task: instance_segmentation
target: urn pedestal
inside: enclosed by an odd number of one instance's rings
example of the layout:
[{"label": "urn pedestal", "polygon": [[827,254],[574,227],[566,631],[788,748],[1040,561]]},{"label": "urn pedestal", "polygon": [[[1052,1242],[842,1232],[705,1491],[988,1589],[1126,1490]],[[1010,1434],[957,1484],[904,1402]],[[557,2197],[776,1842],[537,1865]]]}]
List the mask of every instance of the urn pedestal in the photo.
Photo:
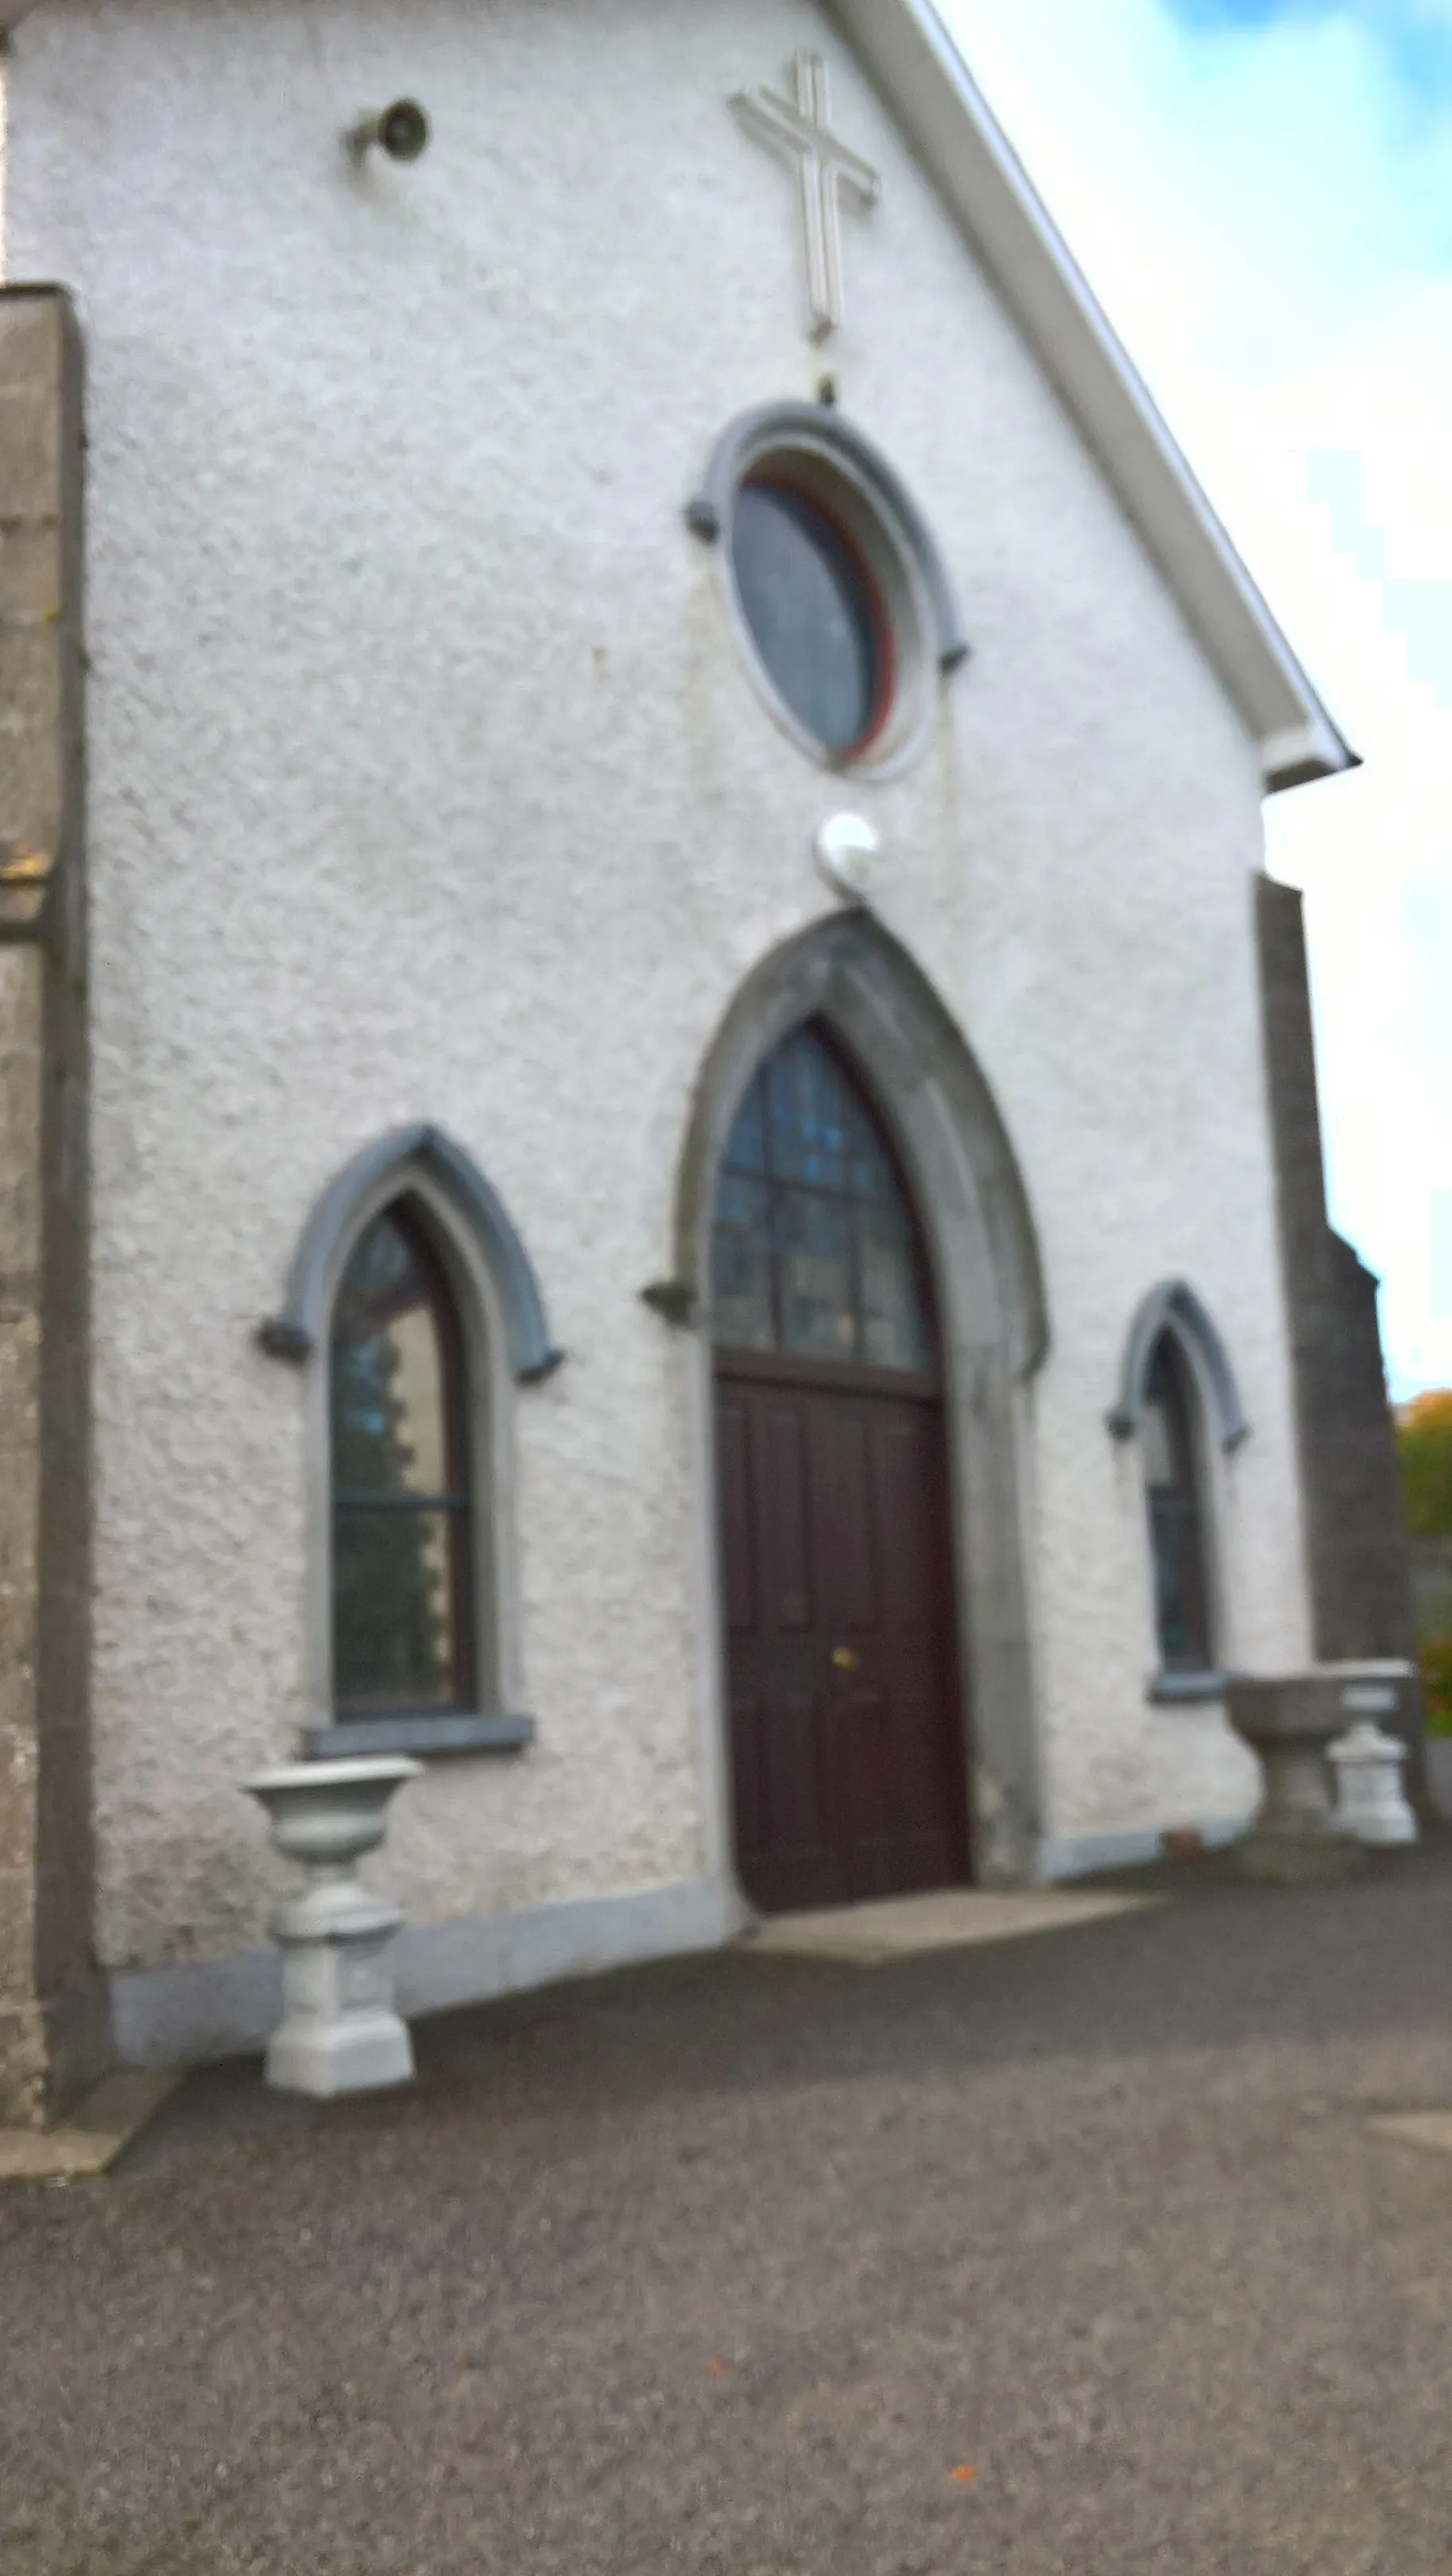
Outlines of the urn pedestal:
[{"label": "urn pedestal", "polygon": [[1258,1756],[1263,1780],[1263,1799],[1250,1829],[1236,1848],[1236,1867],[1247,1879],[1289,1885],[1332,1881],[1354,1875],[1365,1863],[1365,1848],[1340,1823],[1333,1804],[1327,1755],[1331,1744],[1346,1728],[1345,1675],[1331,1667],[1299,1674],[1264,1678],[1232,1677],[1225,1700],[1230,1723]]},{"label": "urn pedestal", "polygon": [[284,2015],[266,2051],[266,2078],[275,2087],[326,2098],[409,2082],[415,2070],[408,2028],[395,2009],[391,1947],[403,1918],[396,1907],[367,1893],[356,1876],[358,1862],[385,1839],[388,1805],[399,1787],[420,1773],[421,1765],[405,1757],[301,1763],[257,1774],[244,1784],[267,1812],[274,1846],[303,1867],[309,1881],[303,1892],[280,1905],[270,1925],[283,1957]]},{"label": "urn pedestal", "polygon": [[1419,1840],[1418,1823],[1402,1787],[1409,1747],[1392,1729],[1407,1694],[1416,1688],[1415,1668],[1407,1662],[1383,1662],[1343,1668],[1343,1714],[1352,1723],[1330,1748],[1329,1758],[1338,1786],[1338,1814],[1343,1827],[1369,1848],[1406,1846]]},{"label": "urn pedestal", "polygon": [[1418,1841],[1418,1825],[1401,1786],[1407,1754],[1405,1746],[1383,1733],[1373,1719],[1361,1719],[1331,1747],[1329,1757],[1338,1781],[1337,1813],[1343,1829],[1370,1848],[1404,1846]]}]

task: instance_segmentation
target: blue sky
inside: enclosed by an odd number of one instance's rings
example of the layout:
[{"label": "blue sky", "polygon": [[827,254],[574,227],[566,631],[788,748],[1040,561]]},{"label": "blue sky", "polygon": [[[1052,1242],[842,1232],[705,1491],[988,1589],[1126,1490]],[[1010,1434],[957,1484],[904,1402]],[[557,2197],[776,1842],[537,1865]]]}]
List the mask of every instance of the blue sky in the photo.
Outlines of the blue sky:
[{"label": "blue sky", "polygon": [[1390,57],[1398,73],[1415,91],[1445,92],[1452,87],[1452,29],[1446,12],[1436,7],[1409,5],[1409,0],[1163,0],[1169,15],[1189,31],[1206,35],[1263,31],[1279,24],[1306,24],[1338,18],[1358,27]]},{"label": "blue sky", "polygon": [[1332,1215],[1383,1279],[1382,1323],[1394,1393],[1452,1382],[1452,0],[977,0],[937,0],[971,65],[1249,565],[1367,766],[1355,776],[1273,799],[1266,809],[1269,865],[1305,890]]}]

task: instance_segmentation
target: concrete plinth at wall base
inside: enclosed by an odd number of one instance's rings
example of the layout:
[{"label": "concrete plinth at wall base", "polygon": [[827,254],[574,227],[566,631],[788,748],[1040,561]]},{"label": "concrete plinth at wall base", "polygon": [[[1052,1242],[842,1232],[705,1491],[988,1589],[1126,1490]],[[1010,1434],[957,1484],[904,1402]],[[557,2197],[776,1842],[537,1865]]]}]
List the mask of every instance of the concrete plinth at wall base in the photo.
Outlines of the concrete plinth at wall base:
[{"label": "concrete plinth at wall base", "polygon": [[0,2183],[63,2181],[97,2177],[105,2173],[180,2081],[177,2073],[165,2068],[131,2068],[116,2069],[96,2086],[67,2121],[52,2128],[0,2129]]},{"label": "concrete plinth at wall base", "polygon": [[1250,1831],[1237,1847],[1235,1858],[1238,1875],[1258,1884],[1289,1886],[1334,1884],[1351,1879],[1366,1870],[1368,1853],[1357,1838],[1342,1832],[1300,1835],[1282,1830]]},{"label": "concrete plinth at wall base", "polygon": [[[638,1962],[716,1948],[742,1928],[746,1919],[737,1893],[719,1881],[704,1880],[403,1930],[396,1947],[397,1999],[404,2018],[456,2009],[558,1980],[604,1972]],[[117,2055],[127,2064],[185,2066],[263,2051],[277,2028],[283,2007],[281,1962],[275,1949],[113,1975],[110,1989]]]},{"label": "concrete plinth at wall base", "polygon": [[1044,1836],[1039,1846],[1037,1873],[1039,1882],[1050,1886],[1066,1879],[1158,1863],[1166,1856],[1168,1837],[1176,1833],[1192,1835],[1201,1850],[1218,1851],[1238,1842],[1249,1826],[1250,1816],[1244,1813],[1167,1827],[1153,1826],[1071,1835]]}]

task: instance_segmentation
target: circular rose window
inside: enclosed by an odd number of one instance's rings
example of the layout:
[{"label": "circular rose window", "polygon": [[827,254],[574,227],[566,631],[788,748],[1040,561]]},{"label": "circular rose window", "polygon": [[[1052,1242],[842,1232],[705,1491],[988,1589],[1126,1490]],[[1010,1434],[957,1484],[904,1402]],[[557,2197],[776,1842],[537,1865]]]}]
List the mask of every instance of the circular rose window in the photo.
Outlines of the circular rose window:
[{"label": "circular rose window", "polygon": [[832,406],[779,403],[739,416],[722,435],[686,518],[696,534],[719,547],[724,586],[749,673],[770,710],[804,753],[831,768],[887,777],[922,749],[933,721],[938,680],[966,659],[968,650],[947,570],[926,521],[887,459]]},{"label": "circular rose window", "polygon": [[771,473],[757,473],[744,482],[736,496],[731,535],[732,566],[741,612],[766,674],[796,721],[831,755],[850,758],[870,748],[891,708],[894,661],[892,630],[879,586],[868,560],[839,518],[801,485]]}]

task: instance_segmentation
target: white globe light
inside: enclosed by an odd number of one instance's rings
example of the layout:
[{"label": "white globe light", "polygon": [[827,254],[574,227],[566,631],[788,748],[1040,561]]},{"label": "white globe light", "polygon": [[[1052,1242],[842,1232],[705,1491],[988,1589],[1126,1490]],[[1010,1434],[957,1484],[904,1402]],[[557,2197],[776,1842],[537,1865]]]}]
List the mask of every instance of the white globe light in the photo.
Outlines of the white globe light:
[{"label": "white globe light", "polygon": [[863,816],[842,811],[826,820],[816,834],[815,854],[822,873],[835,890],[858,902],[868,899],[875,863],[881,855],[882,839],[875,826]]}]

